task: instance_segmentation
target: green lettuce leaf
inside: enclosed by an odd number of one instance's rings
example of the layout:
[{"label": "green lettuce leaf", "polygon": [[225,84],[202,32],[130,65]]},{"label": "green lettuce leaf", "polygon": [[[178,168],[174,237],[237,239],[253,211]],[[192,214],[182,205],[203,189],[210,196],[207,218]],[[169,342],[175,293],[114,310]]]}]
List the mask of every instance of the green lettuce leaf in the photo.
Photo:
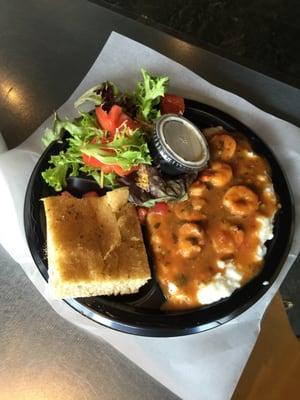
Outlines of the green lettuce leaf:
[{"label": "green lettuce leaf", "polygon": [[42,142],[46,147],[51,143],[56,140],[60,140],[62,136],[63,129],[63,125],[65,122],[60,120],[55,112],[54,117],[53,125],[52,129],[50,128],[46,128],[43,135],[42,140]]},{"label": "green lettuce leaf", "polygon": [[143,69],[141,69],[143,81],[138,83],[135,94],[137,109],[138,107],[138,117],[145,121],[150,122],[160,116],[160,112],[159,107],[161,97],[164,96],[169,79],[168,77],[160,76],[155,77],[150,75],[148,72]]},{"label": "green lettuce leaf", "polygon": [[84,93],[80,96],[74,104],[74,107],[78,109],[81,106],[85,103],[90,103],[95,106],[104,105],[110,106],[117,102],[117,98],[119,95],[119,90],[116,85],[112,82],[107,81],[95,86]]},{"label": "green lettuce leaf", "polygon": [[48,128],[45,130],[42,139],[43,145],[47,146],[51,143],[56,140],[60,140],[65,132],[66,131],[70,133],[75,145],[76,141],[88,140],[92,137],[97,136],[102,136],[105,134],[99,128],[96,121],[96,117],[87,113],[81,112],[79,118],[73,122],[66,120],[62,121],[55,113],[54,118],[53,127],[52,129]]},{"label": "green lettuce leaf", "polygon": [[[97,85],[88,90],[84,93],[75,101],[74,106],[75,108],[79,108],[80,106],[86,102],[89,102],[95,105],[100,105],[102,102],[102,98],[101,94],[102,84],[98,84],[100,85]],[[99,93],[100,91],[100,95]]]},{"label": "green lettuce leaf", "polygon": [[117,175],[114,173],[106,173],[104,174],[101,170],[85,165],[83,165],[80,169],[80,171],[85,173],[90,176],[92,176],[99,185],[100,187],[109,186],[113,188],[113,189],[119,187],[119,185],[117,179]]},{"label": "green lettuce leaf", "polygon": [[116,165],[117,164],[125,170],[129,170],[134,166],[141,164],[151,164],[151,158],[148,147],[143,137],[143,133],[138,130],[134,131],[130,134],[128,134],[128,129],[124,129],[116,134],[113,141],[108,143],[99,145],[98,143],[94,144],[89,143],[83,144],[80,148],[81,152],[93,157],[99,161],[106,164]]},{"label": "green lettuce leaf", "polygon": [[62,151],[57,155],[52,155],[48,164],[53,165],[43,172],[42,171],[42,176],[46,183],[57,191],[61,191],[67,184],[66,179],[68,175],[77,176],[79,168],[81,161],[81,157],[77,154],[67,151]]}]

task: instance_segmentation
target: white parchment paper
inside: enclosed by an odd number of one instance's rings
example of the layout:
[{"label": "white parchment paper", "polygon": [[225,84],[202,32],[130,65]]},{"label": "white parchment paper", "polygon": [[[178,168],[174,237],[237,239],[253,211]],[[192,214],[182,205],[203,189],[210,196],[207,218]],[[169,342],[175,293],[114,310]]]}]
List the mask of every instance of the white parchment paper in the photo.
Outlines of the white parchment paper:
[{"label": "white parchment paper", "polygon": [[183,399],[225,400],[230,398],[259,333],[260,322],[264,311],[297,256],[300,246],[300,170],[300,129],[260,110],[251,104],[235,95],[214,86],[179,64],[136,42],[113,32],[89,72],[68,100],[58,111],[61,117],[67,116],[71,118],[76,115],[73,104],[82,92],[104,80],[111,80],[124,89],[133,89],[136,81],[140,79],[140,68],[143,67],[154,74],[169,75],[171,84],[170,91],[211,105],[232,115],[254,130],[268,145],[276,155],[287,175],[293,190],[296,207],[296,230],[289,256],[276,282],[262,299],[242,315],[230,322],[213,330],[190,336],[178,338],[148,338],[128,335],[110,330],[95,323],[82,316],[63,302],[52,298],[44,281],[34,264],[26,243],[23,224],[23,206],[26,187],[33,168],[43,149],[40,139],[44,128],[51,125],[52,117],[45,121],[37,131],[20,146],[0,155],[0,185],[1,191],[0,204],[0,243],[22,267],[39,291],[59,314],[71,322],[105,340]]}]

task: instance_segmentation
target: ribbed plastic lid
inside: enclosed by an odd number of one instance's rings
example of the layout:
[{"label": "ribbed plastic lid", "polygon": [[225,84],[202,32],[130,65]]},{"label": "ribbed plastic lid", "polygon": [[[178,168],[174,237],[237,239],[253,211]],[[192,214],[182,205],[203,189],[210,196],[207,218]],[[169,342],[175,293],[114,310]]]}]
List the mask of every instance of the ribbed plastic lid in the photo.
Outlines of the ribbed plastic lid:
[{"label": "ribbed plastic lid", "polygon": [[203,168],[207,163],[209,159],[209,152],[206,140],[202,132],[191,122],[185,118],[172,114],[165,114],[156,121],[156,126],[155,126],[157,138],[156,142],[159,146],[158,150],[161,156],[165,159],[172,160],[184,168],[187,168],[193,170]]}]

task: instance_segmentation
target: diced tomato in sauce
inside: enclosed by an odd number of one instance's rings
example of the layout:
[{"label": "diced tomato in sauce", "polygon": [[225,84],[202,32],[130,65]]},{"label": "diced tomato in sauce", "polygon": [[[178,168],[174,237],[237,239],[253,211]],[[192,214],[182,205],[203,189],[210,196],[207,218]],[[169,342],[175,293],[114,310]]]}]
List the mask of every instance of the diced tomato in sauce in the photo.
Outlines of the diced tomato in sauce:
[{"label": "diced tomato in sauce", "polygon": [[149,212],[153,212],[159,214],[164,215],[168,213],[169,207],[167,203],[163,202],[157,202],[153,207],[149,209]]},{"label": "diced tomato in sauce", "polygon": [[139,207],[137,210],[138,218],[141,224],[142,224],[146,222],[146,218],[148,213],[148,209],[143,207]]}]

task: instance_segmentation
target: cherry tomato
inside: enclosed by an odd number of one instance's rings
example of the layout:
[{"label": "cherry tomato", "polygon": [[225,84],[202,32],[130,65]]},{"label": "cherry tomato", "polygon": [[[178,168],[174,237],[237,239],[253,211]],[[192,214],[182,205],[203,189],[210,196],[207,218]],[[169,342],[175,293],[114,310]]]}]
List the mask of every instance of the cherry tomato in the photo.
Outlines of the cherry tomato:
[{"label": "cherry tomato", "polygon": [[149,209],[149,212],[154,212],[163,215],[167,214],[167,213],[169,209],[168,204],[164,202],[157,202],[153,207]]},{"label": "cherry tomato", "polygon": [[119,120],[122,113],[122,109],[121,107],[117,105],[113,105],[107,115],[108,115],[108,117],[111,121],[111,122],[117,126]]},{"label": "cherry tomato", "polygon": [[102,169],[100,170],[104,172],[102,173],[115,173],[119,176],[126,176],[137,170],[138,170],[139,166],[135,166],[129,169],[130,170],[125,170],[120,166],[116,164],[106,164],[98,160],[94,157],[93,156],[89,156],[83,153],[82,156],[83,162],[87,165],[95,168]]},{"label": "cherry tomato", "polygon": [[116,124],[109,118],[108,113],[103,110],[101,106],[97,107],[96,107],[95,111],[97,120],[103,129],[109,132],[114,135],[116,127]]},{"label": "cherry tomato", "polygon": [[82,198],[97,197],[99,197],[98,193],[95,191],[89,191],[82,195]]},{"label": "cherry tomato", "polygon": [[[110,136],[101,140],[103,144],[107,143],[113,140],[117,128],[118,128],[123,124],[127,125],[130,129],[136,129],[139,125],[134,121],[126,114],[122,110],[120,106],[115,104],[111,108],[109,112],[104,111],[101,106],[97,107],[95,111],[97,119],[102,128],[106,130],[110,133]],[[106,164],[96,159],[95,157],[82,154],[82,158],[84,163],[92,167],[101,169],[105,173],[111,173],[113,172],[120,176],[126,176],[135,171],[140,167],[135,166],[128,170],[125,170],[120,166],[116,164]],[[97,139],[92,139],[91,143],[96,143]],[[111,150],[106,150],[109,152]]]},{"label": "cherry tomato", "polygon": [[114,172],[119,176],[126,176],[139,169],[139,166],[134,166],[128,170],[124,170],[123,168],[118,165],[114,165],[113,168],[113,172]]},{"label": "cherry tomato", "polygon": [[103,163],[95,158],[95,157],[87,155],[83,153],[82,155],[82,159],[84,163],[85,164],[92,167],[101,169],[104,173],[110,173],[114,172],[113,167],[113,165],[111,165]]},{"label": "cherry tomato", "polygon": [[124,123],[131,129],[137,129],[139,126],[139,124],[135,121],[130,118],[127,114],[123,113],[121,113],[121,114],[118,121],[118,127],[122,125],[122,123]]},{"label": "cherry tomato", "polygon": [[74,197],[71,193],[67,191],[64,191],[60,193],[61,196],[66,197]]},{"label": "cherry tomato", "polygon": [[113,105],[108,113],[103,110],[101,106],[96,107],[96,116],[99,123],[103,129],[108,131],[112,135],[111,138],[112,140],[118,127],[119,128],[122,124],[126,124],[129,128],[134,129],[138,128],[138,124],[134,121],[128,115],[124,113],[119,105]]},{"label": "cherry tomato", "polygon": [[184,99],[181,97],[176,95],[170,94],[166,94],[165,96],[161,98],[160,107],[162,115],[163,114],[171,113],[180,115],[184,113],[185,107]]}]

